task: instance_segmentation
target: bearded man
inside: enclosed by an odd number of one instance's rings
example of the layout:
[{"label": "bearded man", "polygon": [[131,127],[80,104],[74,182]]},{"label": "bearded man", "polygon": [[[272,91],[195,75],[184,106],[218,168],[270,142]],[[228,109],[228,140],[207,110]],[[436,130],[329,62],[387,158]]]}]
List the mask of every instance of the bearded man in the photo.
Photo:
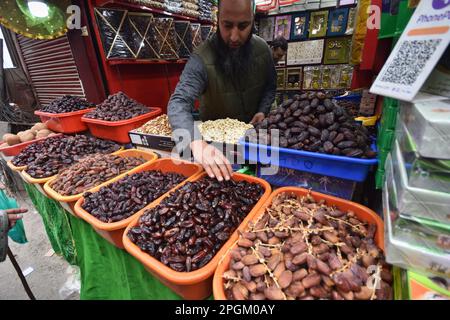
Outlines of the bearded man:
[{"label": "bearded man", "polygon": [[[276,75],[271,50],[263,39],[253,34],[255,5],[253,0],[219,0],[218,27],[216,34],[210,39],[204,42],[191,56],[185,67],[175,91],[171,97],[168,106],[168,112],[169,120],[173,130],[184,129],[194,138],[194,121],[192,112],[195,100],[200,99],[200,105],[199,114],[202,121],[222,119],[227,117],[249,123],[255,123],[263,119],[270,109],[275,97],[276,87]],[[195,160],[202,164],[209,177],[216,177],[219,181],[230,179],[232,172],[231,164],[221,152],[201,139],[190,141],[190,146]],[[178,142],[179,138],[174,133],[174,137]]]}]

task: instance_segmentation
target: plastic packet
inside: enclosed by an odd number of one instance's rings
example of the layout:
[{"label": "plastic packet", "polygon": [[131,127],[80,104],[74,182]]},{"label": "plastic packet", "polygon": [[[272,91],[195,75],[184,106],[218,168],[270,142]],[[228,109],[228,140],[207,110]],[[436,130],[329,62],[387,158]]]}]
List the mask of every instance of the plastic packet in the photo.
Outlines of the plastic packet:
[{"label": "plastic packet", "polygon": [[78,300],[80,295],[81,285],[80,275],[80,271],[79,267],[73,266],[69,266],[66,271],[66,275],[67,273],[69,275],[66,281],[60,289],[59,292],[60,297],[64,300]]},{"label": "plastic packet", "polygon": [[351,64],[356,65],[361,63],[363,47],[364,47],[365,39],[367,31],[368,8],[372,1],[369,0],[360,0],[358,4],[358,8],[356,16],[356,23],[355,28],[352,39],[351,60]]},{"label": "plastic packet", "polygon": [[345,33],[346,35],[350,35],[353,34],[355,28],[356,16],[356,8],[354,7],[349,9],[349,13],[348,18],[347,25]]},{"label": "plastic packet", "polygon": [[304,76],[303,83],[303,89],[307,90],[312,88],[313,72],[313,68],[315,68],[310,66],[308,67],[304,67],[304,73],[303,78]]}]

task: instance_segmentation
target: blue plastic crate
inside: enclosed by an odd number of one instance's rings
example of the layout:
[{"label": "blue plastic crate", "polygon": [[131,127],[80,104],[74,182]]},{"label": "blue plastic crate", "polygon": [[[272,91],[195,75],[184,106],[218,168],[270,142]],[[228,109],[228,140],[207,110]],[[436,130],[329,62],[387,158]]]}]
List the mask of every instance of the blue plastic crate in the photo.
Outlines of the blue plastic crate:
[{"label": "blue plastic crate", "polygon": [[[373,166],[377,164],[378,159],[363,159],[331,155],[320,153],[297,150],[285,148],[278,148],[266,145],[251,143],[241,140],[240,142],[243,146],[245,159],[255,163],[299,170],[322,175],[345,179],[353,181],[361,182],[365,181],[366,177]],[[272,159],[272,150],[279,153],[278,159]],[[376,151],[376,141],[372,145],[372,150]]]},{"label": "blue plastic crate", "polygon": [[353,197],[354,192],[358,183],[354,181],[321,175],[316,174],[293,169],[279,167],[277,174],[261,174],[261,165],[257,165],[256,175],[270,183],[272,186],[279,187],[291,186],[304,188],[341,198],[351,200]]}]

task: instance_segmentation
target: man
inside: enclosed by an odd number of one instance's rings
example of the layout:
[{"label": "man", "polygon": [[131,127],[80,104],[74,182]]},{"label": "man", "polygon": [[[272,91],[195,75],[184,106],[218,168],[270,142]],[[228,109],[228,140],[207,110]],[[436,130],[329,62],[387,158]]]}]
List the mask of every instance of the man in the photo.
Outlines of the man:
[{"label": "man", "polygon": [[271,46],[273,58],[275,65],[277,65],[279,61],[281,61],[287,52],[288,47],[288,43],[286,39],[284,37],[280,36],[279,36],[272,41]]},{"label": "man", "polygon": [[[254,23],[254,0],[220,0],[218,11],[218,29],[215,35],[200,46],[188,61],[182,74],[179,82],[168,104],[168,116],[173,130],[184,129],[194,138],[194,122],[191,112],[195,100],[200,98],[200,117],[202,121],[213,120],[230,117],[245,122],[255,123],[262,120],[268,112],[275,96],[276,84],[274,65],[271,52],[264,40],[252,34]],[[190,146],[195,160],[202,164],[209,177],[216,177],[219,181],[231,179],[232,171],[230,163],[221,152],[201,139],[190,141]],[[174,131],[174,138],[179,141],[181,135]]]}]

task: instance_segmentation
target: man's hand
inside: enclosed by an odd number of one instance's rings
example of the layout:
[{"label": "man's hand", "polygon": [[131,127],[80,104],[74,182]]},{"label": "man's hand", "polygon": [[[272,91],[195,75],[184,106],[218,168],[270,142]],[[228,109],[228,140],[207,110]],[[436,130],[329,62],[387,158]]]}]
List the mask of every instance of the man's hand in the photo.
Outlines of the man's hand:
[{"label": "man's hand", "polygon": [[250,122],[250,124],[254,124],[253,125],[263,120],[264,120],[265,116],[266,115],[262,112],[258,112],[260,113],[256,113]]},{"label": "man's hand", "polygon": [[196,140],[191,142],[190,146],[195,160],[202,165],[207,173],[211,178],[216,177],[218,181],[229,180],[233,173],[230,162],[228,160],[218,149],[202,140]]},{"label": "man's hand", "polygon": [[28,209],[20,208],[16,209],[9,209],[4,211],[7,213],[7,214],[9,222],[9,227],[10,229],[14,227],[17,221],[18,220],[22,219],[23,215],[21,214],[24,213],[28,211]]}]

